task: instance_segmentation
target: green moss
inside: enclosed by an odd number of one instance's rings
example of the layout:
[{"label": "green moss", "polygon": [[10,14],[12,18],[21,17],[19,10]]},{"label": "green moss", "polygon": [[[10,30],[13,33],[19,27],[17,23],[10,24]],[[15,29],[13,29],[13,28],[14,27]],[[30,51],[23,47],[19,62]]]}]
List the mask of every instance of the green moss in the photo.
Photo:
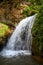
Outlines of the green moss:
[{"label": "green moss", "polygon": [[0,23],[0,37],[4,36],[5,32],[8,28],[8,26],[4,24]]},{"label": "green moss", "polygon": [[36,17],[35,22],[32,29],[32,35],[34,39],[35,45],[38,51],[38,53],[41,53],[39,54],[43,53],[43,4],[40,8],[39,12]]}]

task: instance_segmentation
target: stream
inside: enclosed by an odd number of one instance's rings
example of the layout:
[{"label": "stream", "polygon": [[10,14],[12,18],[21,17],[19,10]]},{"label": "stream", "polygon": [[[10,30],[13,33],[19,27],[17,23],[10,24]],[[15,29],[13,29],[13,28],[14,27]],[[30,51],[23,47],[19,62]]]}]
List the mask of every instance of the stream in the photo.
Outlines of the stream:
[{"label": "stream", "polygon": [[31,55],[29,56],[20,56],[19,54],[19,56],[11,58],[8,58],[0,57],[0,65],[43,65],[43,63],[40,63],[33,59]]}]

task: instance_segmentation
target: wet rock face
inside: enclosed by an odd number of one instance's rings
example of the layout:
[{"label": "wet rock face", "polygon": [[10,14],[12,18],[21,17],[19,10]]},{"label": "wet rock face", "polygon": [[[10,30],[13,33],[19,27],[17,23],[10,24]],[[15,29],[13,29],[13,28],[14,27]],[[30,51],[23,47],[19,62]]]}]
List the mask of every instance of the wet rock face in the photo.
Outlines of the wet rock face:
[{"label": "wet rock face", "polygon": [[0,51],[2,51],[3,47],[2,43],[0,46]]},{"label": "wet rock face", "polygon": [[5,36],[1,38],[0,39],[0,51],[5,47],[8,40],[8,38],[9,37]]},{"label": "wet rock face", "polygon": [[7,40],[7,38],[3,38],[5,37],[1,38],[0,39],[0,51],[3,49],[6,44]]}]

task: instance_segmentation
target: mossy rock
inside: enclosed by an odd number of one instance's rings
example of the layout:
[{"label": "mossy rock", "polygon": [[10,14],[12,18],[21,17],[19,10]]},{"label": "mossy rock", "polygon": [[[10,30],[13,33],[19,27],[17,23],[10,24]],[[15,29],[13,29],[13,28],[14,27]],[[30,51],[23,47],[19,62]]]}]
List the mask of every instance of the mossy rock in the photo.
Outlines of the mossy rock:
[{"label": "mossy rock", "polygon": [[11,32],[10,34],[10,30],[8,26],[4,24],[0,23],[0,50],[5,46],[9,36],[10,36]]},{"label": "mossy rock", "polygon": [[35,55],[43,56],[43,4],[40,8],[39,12],[36,17],[32,30],[33,41],[32,42],[32,50]]},{"label": "mossy rock", "polygon": [[0,23],[0,37],[4,36],[7,29],[8,30],[9,29],[7,25]]}]

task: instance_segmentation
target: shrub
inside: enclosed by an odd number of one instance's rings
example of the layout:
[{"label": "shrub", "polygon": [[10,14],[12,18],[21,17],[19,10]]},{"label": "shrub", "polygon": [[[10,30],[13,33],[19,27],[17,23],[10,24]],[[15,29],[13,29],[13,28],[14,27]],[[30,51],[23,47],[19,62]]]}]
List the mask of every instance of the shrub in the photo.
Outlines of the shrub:
[{"label": "shrub", "polygon": [[40,8],[39,12],[36,17],[32,30],[32,36],[33,36],[36,48],[37,49],[39,54],[41,55],[42,54],[43,56],[43,4]]},{"label": "shrub", "polygon": [[26,9],[21,13],[28,17],[29,16],[33,15],[38,12],[38,8],[36,11],[36,7],[32,6],[25,6],[24,8]]}]

